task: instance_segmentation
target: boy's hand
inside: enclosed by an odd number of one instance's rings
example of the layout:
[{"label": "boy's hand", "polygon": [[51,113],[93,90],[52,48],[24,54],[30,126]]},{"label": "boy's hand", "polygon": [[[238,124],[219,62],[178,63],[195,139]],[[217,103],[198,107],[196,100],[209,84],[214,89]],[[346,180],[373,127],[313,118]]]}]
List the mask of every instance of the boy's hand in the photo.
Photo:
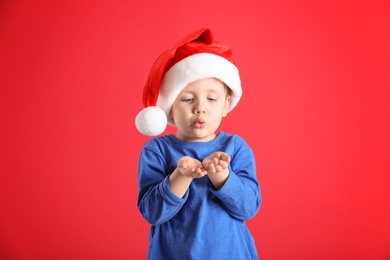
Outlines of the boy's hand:
[{"label": "boy's hand", "polygon": [[224,171],[229,168],[228,167],[228,163],[229,163],[231,159],[230,159],[229,155],[223,152],[215,152],[203,160],[202,164],[203,168],[207,170],[207,173],[211,173],[211,174],[215,173],[219,173]]},{"label": "boy's hand", "polygon": [[206,175],[207,171],[203,168],[202,164],[199,160],[192,158],[188,156],[182,156],[178,161],[178,165],[177,167],[180,173],[185,176],[191,178],[200,178]]}]

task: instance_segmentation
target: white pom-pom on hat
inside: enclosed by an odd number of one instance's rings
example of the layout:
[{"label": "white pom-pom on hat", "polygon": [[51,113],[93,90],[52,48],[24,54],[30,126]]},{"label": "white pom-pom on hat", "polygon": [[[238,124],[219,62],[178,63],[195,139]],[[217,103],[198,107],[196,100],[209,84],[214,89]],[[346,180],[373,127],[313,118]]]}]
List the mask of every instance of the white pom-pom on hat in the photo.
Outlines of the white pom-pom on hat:
[{"label": "white pom-pom on hat", "polygon": [[149,136],[155,136],[159,135],[164,132],[167,126],[167,117],[163,110],[156,106],[152,106],[145,108],[141,111],[140,111],[136,117],[135,122],[138,131],[143,134]]},{"label": "white pom-pom on hat", "polygon": [[135,122],[138,131],[147,136],[156,136],[162,134],[165,130],[168,123],[174,126],[174,122],[169,117],[170,110],[175,100],[179,94],[189,83],[206,78],[217,78],[227,85],[232,91],[229,113],[236,106],[242,95],[241,83],[238,69],[233,62],[231,49],[226,45],[215,40],[210,30],[204,27],[189,34],[176,43],[172,48],[162,53],[155,62],[151,69],[143,91],[143,103],[145,108],[137,115]]}]

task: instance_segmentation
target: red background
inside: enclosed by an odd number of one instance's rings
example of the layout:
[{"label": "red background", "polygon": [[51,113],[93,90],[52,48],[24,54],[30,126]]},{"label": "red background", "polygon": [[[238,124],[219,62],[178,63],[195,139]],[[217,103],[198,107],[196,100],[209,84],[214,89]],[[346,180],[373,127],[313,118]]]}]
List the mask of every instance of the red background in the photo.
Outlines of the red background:
[{"label": "red background", "polygon": [[258,215],[248,223],[255,237],[261,259],[390,259],[390,137],[390,2],[386,0],[352,1],[211,1],[202,0],[193,2],[178,0],[154,1],[19,1],[3,0],[0,4],[1,165],[0,194],[0,259],[146,259],[148,225],[137,210],[137,163],[139,151],[147,139],[136,131],[133,120],[142,107],[142,89],[151,65],[160,53],[188,32],[201,27],[210,27],[217,38],[231,46],[241,72],[244,95],[237,108],[229,114],[221,126],[225,132],[241,134],[255,151],[263,196],[263,205]]}]

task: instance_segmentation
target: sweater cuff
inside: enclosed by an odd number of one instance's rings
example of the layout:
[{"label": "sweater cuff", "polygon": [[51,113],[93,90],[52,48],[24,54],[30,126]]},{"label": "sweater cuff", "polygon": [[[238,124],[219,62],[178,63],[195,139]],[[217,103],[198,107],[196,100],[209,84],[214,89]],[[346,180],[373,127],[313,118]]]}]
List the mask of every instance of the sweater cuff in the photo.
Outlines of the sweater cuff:
[{"label": "sweater cuff", "polygon": [[163,180],[162,185],[162,193],[164,194],[164,198],[169,202],[173,204],[183,204],[187,199],[189,195],[189,188],[186,192],[183,198],[181,198],[174,194],[171,190],[169,186],[169,175]]},{"label": "sweater cuff", "polygon": [[219,198],[219,199],[224,200],[228,199],[233,196],[232,195],[236,193],[237,187],[237,182],[240,182],[240,180],[236,174],[230,169],[228,170],[230,171],[227,179],[223,186],[218,190],[215,190],[213,186],[210,187],[211,192]]}]

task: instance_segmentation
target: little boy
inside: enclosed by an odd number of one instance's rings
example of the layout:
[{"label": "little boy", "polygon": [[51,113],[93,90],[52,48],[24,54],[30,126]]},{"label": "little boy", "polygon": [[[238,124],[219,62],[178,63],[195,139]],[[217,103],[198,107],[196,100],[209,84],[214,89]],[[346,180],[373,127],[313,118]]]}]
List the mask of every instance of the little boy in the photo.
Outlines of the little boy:
[{"label": "little boy", "polygon": [[145,86],[143,100],[146,108],[137,115],[136,122],[137,129],[145,135],[156,136],[162,133],[168,123],[177,127],[176,134],[153,138],[145,144],[140,154],[138,175],[139,181],[138,207],[142,215],[150,224],[148,259],[241,259],[246,260],[258,258],[254,240],[247,227],[245,221],[255,216],[261,206],[261,196],[259,184],[256,177],[255,159],[252,150],[241,137],[222,132],[216,133],[222,119],[237,105],[242,93],[238,69],[232,61],[232,53],[229,47],[215,40],[209,29],[200,29],[186,36],[158,58],[152,68]]}]

